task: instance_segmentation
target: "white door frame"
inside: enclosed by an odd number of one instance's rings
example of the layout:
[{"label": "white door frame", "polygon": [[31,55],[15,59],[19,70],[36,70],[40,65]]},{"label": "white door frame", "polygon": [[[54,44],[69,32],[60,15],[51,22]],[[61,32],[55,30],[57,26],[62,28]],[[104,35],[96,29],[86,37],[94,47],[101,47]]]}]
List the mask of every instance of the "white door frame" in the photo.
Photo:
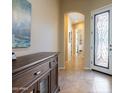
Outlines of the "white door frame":
[{"label": "white door frame", "polygon": [[109,41],[112,46],[112,5],[111,4],[106,6],[105,6],[101,8],[91,11],[91,35],[90,33],[91,37],[91,38],[90,42],[91,40],[90,47],[90,55],[91,53],[90,58],[90,68],[98,71],[112,75],[112,52],[109,52],[109,69],[102,68],[94,65],[94,15],[99,13],[102,12],[109,10],[110,10],[110,33],[109,31],[110,37],[110,41]]}]

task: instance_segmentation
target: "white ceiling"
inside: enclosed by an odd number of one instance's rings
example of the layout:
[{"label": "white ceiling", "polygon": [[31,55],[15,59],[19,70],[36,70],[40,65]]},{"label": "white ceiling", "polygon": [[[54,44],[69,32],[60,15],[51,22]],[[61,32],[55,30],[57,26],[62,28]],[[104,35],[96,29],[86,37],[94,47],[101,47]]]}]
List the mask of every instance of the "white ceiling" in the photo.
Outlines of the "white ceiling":
[{"label": "white ceiling", "polygon": [[83,21],[84,21],[84,15],[80,13],[76,13],[74,12],[72,13],[68,13],[68,15],[73,24]]}]

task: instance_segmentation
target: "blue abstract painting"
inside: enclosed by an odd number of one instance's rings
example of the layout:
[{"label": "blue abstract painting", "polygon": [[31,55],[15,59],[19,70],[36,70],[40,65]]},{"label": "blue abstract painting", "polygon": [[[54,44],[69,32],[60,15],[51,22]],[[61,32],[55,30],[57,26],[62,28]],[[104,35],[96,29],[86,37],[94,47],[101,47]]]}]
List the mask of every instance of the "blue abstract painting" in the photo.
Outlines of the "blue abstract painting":
[{"label": "blue abstract painting", "polygon": [[12,47],[15,48],[25,48],[30,46],[30,40],[31,24],[31,8],[32,10],[31,6],[31,2],[30,4],[27,0],[12,0]]}]

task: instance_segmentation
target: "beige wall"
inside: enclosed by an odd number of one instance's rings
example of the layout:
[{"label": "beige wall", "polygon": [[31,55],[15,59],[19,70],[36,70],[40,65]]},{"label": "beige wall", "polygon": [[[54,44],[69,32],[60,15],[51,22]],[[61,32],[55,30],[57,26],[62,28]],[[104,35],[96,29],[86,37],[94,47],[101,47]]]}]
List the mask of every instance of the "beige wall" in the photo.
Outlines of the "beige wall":
[{"label": "beige wall", "polygon": [[68,59],[68,20],[69,22],[68,18],[69,19],[67,14],[65,14],[64,17],[64,35],[65,39],[64,37],[65,45],[65,57],[64,55],[66,62]]},{"label": "beige wall", "polygon": [[106,5],[110,4],[113,1],[109,0],[60,0],[60,12],[59,21],[60,19],[59,28],[60,31],[59,36],[60,40],[59,43],[60,41],[59,46],[59,51],[61,51],[60,58],[62,59],[60,60],[61,66],[64,66],[64,59],[65,61],[64,54],[64,14],[66,13],[73,12],[77,12],[81,13],[85,15],[85,56],[84,54],[85,58],[84,60],[85,62],[85,66],[88,67],[90,66],[90,14],[91,10],[93,10],[97,8],[99,8]]},{"label": "beige wall", "polygon": [[59,11],[59,4],[58,0],[29,0],[32,4],[32,18],[31,35],[31,46],[28,48],[13,49],[13,51],[17,54],[15,55],[19,56],[25,55],[38,52],[56,51],[58,51],[58,33]]},{"label": "beige wall", "polygon": [[[72,52],[72,45],[71,47],[72,41],[70,42],[69,32],[70,33],[72,33],[72,19],[71,21],[70,17],[68,17],[68,61],[72,60],[71,59],[71,54],[72,56],[71,50]],[[66,59],[66,61],[67,61],[67,60]]]}]

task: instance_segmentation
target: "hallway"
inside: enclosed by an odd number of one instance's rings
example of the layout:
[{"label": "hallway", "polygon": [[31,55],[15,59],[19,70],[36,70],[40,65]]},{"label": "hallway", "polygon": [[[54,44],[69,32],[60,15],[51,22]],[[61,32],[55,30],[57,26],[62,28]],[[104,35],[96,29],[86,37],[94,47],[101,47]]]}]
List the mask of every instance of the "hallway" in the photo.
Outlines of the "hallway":
[{"label": "hallway", "polygon": [[75,58],[74,56],[73,59],[71,62],[66,62],[66,66],[64,70],[59,70],[59,79],[60,93],[112,93],[112,77],[108,75],[100,73],[95,71],[87,70],[83,70],[83,64],[84,66],[83,61],[85,59],[80,56],[82,55],[79,55]]}]

